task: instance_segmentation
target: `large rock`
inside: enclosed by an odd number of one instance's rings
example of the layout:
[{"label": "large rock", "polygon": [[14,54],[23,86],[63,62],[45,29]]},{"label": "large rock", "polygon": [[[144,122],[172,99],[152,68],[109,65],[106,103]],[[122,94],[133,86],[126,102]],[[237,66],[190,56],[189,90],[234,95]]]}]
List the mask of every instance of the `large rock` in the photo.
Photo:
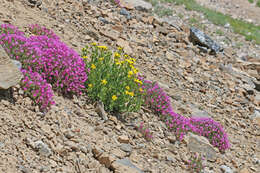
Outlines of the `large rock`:
[{"label": "large rock", "polygon": [[128,5],[129,7],[129,5],[136,9],[140,11],[148,11],[152,9],[152,5],[150,3],[146,2],[143,0],[122,0],[122,2],[121,2],[123,5],[124,6],[127,8]]},{"label": "large rock", "polygon": [[217,150],[211,145],[207,139],[208,138],[202,137],[204,136],[199,136],[189,132],[185,137],[184,141],[185,140],[190,151],[199,153],[205,156],[207,160],[214,161],[216,160],[217,152]]},{"label": "large rock", "polygon": [[194,27],[191,27],[190,30],[190,37],[189,37],[191,42],[194,44],[201,46],[206,47],[211,50],[211,53],[214,54],[215,54],[219,52],[224,50],[215,42],[208,36],[205,33]]},{"label": "large rock", "polygon": [[17,61],[13,62],[9,57],[5,51],[2,47],[1,45],[0,48],[0,89],[7,89],[19,83],[23,76],[21,72],[18,67],[19,66],[16,66]]}]

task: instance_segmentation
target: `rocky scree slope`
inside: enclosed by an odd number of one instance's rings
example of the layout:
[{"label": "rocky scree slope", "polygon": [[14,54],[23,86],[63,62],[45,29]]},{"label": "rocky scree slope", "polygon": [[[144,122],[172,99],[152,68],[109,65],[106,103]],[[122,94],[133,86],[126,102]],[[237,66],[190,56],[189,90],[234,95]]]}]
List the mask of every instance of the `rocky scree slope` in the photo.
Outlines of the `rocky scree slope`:
[{"label": "rocky scree slope", "polygon": [[[139,67],[149,80],[158,81],[172,99],[172,105],[176,112],[188,117],[195,116],[209,116],[223,125],[229,136],[231,148],[223,154],[216,152],[216,158],[205,161],[205,172],[237,171],[242,172],[257,172],[259,168],[259,148],[260,144],[259,131],[259,84],[256,78],[259,77],[258,60],[251,58],[246,62],[237,59],[236,52],[232,49],[216,56],[202,52],[188,41],[189,29],[185,24],[173,26],[141,10],[127,9],[131,19],[124,15],[120,14],[121,9],[108,1],[44,1],[39,5],[33,5],[28,1],[7,1],[1,0],[0,21],[18,26],[25,31],[28,24],[37,23],[48,27],[61,37],[63,41],[79,52],[86,43],[96,42],[104,44],[114,48],[118,45],[124,47],[128,54],[138,59]],[[178,142],[172,133],[168,132],[164,124],[159,117],[148,110],[144,109],[138,113],[130,114],[127,123],[123,123],[113,116],[108,115],[109,120],[103,123],[94,108],[84,96],[70,100],[55,95],[56,104],[45,116],[35,107],[31,106],[31,99],[23,98],[21,89],[17,85],[11,97],[1,94],[1,128],[0,142],[1,162],[1,172],[128,172],[187,172],[186,165],[190,155],[188,141]],[[142,121],[149,126],[154,136],[152,142],[146,142],[138,132],[134,129],[133,125]],[[204,152],[211,151],[210,145]]]}]

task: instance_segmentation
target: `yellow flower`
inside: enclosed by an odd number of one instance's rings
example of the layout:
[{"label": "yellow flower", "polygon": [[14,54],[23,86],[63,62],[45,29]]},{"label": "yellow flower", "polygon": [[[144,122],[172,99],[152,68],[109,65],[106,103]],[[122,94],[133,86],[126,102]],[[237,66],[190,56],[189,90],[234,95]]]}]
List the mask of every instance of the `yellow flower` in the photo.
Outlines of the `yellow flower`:
[{"label": "yellow flower", "polygon": [[133,71],[129,71],[128,74],[129,75],[131,75],[129,76],[133,75]]},{"label": "yellow flower", "polygon": [[129,56],[126,54],[123,56],[126,58]]},{"label": "yellow flower", "polygon": [[116,65],[121,65],[121,62],[117,61],[116,60]]},{"label": "yellow flower", "polygon": [[102,57],[98,59],[100,60],[98,61],[103,61],[104,59],[104,57]]},{"label": "yellow flower", "polygon": [[142,81],[139,80],[135,78],[134,80],[137,84],[138,83],[142,85],[143,84]]},{"label": "yellow flower", "polygon": [[86,56],[81,57],[84,59],[85,59],[89,58]]},{"label": "yellow flower", "polygon": [[96,46],[100,49],[102,49],[107,50],[107,46]]},{"label": "yellow flower", "polygon": [[134,96],[134,92],[129,92],[129,95],[133,97]]},{"label": "yellow flower", "polygon": [[130,90],[130,87],[128,86],[124,87],[127,89],[125,90]]},{"label": "yellow flower", "polygon": [[114,102],[117,98],[117,96],[115,95],[114,96],[113,94],[112,99]]},{"label": "yellow flower", "polygon": [[124,49],[121,47],[116,48],[119,50],[120,50]]},{"label": "yellow flower", "polygon": [[98,44],[94,42],[93,41],[92,45],[95,46]]},{"label": "yellow flower", "polygon": [[107,83],[106,79],[105,79],[100,82],[105,85],[107,84]]},{"label": "yellow flower", "polygon": [[120,55],[117,51],[114,56],[116,57],[120,57]]},{"label": "yellow flower", "polygon": [[138,91],[143,92],[143,89],[141,88],[138,89],[140,90]]},{"label": "yellow flower", "polygon": [[92,69],[96,69],[96,68],[95,64],[92,64],[91,67]]},{"label": "yellow flower", "polygon": [[88,87],[91,88],[94,86],[92,84],[88,84]]}]

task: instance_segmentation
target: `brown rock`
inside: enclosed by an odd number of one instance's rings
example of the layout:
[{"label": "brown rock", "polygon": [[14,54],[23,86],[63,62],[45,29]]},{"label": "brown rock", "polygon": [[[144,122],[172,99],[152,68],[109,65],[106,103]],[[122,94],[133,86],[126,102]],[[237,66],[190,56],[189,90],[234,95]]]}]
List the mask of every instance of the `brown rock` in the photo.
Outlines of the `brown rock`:
[{"label": "brown rock", "polygon": [[112,29],[117,31],[118,32],[122,33],[124,29],[122,25],[114,25],[116,26],[112,26]]},{"label": "brown rock", "polygon": [[118,141],[121,143],[127,143],[125,144],[129,143],[129,139],[128,136],[124,135],[120,135],[122,136],[119,136]]},{"label": "brown rock", "polygon": [[116,160],[115,157],[108,155],[110,154],[104,153],[98,158],[98,159],[101,164],[105,165],[105,167],[109,168],[111,166],[112,162]]},{"label": "brown rock", "polygon": [[120,34],[118,31],[114,30],[108,30],[104,31],[100,30],[100,33],[105,36],[111,39],[112,40],[117,40],[119,38]]},{"label": "brown rock", "polygon": [[95,146],[94,147],[92,150],[93,153],[95,158],[99,158],[103,153],[103,152],[99,147]]},{"label": "brown rock", "polygon": [[148,19],[148,23],[151,24],[153,23],[154,17],[153,16],[149,16],[147,19]]}]

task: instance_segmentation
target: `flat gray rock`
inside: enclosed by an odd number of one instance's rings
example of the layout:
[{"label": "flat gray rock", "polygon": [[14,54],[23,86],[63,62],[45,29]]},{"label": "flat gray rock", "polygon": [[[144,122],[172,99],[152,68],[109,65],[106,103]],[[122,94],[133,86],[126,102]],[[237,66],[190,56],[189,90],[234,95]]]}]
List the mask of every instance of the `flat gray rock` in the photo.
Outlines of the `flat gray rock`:
[{"label": "flat gray rock", "polygon": [[5,51],[1,45],[0,48],[0,89],[7,89],[13,86],[14,86],[19,83],[23,76],[17,65],[14,63],[18,63],[17,61],[13,62],[10,58]]},{"label": "flat gray rock", "polygon": [[208,139],[202,136],[199,136],[189,132],[185,137],[184,141],[185,140],[190,151],[195,152],[201,153],[201,154],[205,155],[206,159],[212,161],[216,160],[217,154],[217,152],[213,146],[209,143]]},{"label": "flat gray rock", "polygon": [[149,3],[145,1],[141,0],[124,0],[124,2],[125,2],[132,5],[134,8],[140,11],[150,11],[148,10],[152,9],[152,5]]},{"label": "flat gray rock", "polygon": [[112,169],[115,170],[119,172],[124,172],[139,173],[143,173],[143,171],[134,165],[129,159],[125,158],[126,159],[122,159],[116,160],[116,161],[112,163]]}]

